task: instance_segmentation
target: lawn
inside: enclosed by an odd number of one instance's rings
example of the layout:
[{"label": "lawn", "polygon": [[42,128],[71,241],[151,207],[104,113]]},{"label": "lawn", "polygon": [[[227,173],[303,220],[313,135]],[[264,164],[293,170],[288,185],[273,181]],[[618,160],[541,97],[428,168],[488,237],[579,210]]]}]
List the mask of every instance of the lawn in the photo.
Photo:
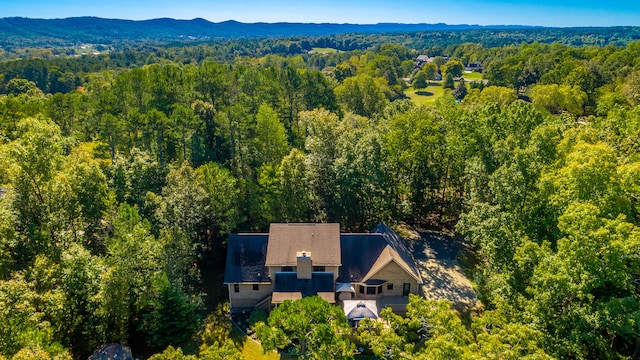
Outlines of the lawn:
[{"label": "lawn", "polygon": [[314,53],[322,54],[337,53],[338,51],[337,49],[331,48],[321,48],[315,47],[317,48],[313,48],[312,51]]},{"label": "lawn", "polygon": [[480,81],[484,78],[483,77],[482,73],[474,72],[464,72],[462,77],[467,81]]},{"label": "lawn", "polygon": [[412,87],[405,90],[405,94],[417,105],[422,105],[429,104],[433,102],[438,98],[443,96],[445,94],[445,90],[442,86],[442,83],[432,82],[427,88],[418,90],[416,90]]}]

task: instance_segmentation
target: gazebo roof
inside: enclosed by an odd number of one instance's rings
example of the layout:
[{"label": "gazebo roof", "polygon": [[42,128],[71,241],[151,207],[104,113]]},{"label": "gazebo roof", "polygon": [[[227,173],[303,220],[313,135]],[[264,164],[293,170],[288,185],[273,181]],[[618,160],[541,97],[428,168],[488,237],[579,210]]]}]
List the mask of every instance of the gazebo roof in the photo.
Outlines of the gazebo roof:
[{"label": "gazebo roof", "polygon": [[365,318],[377,319],[377,316],[375,312],[367,307],[367,305],[363,302],[359,302],[347,315],[348,320],[361,320]]}]

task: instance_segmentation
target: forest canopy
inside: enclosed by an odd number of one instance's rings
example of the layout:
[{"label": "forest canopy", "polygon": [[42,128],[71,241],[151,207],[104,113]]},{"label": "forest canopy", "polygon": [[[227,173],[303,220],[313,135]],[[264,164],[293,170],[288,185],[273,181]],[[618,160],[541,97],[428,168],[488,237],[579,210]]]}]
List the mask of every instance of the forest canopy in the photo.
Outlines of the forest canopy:
[{"label": "forest canopy", "polygon": [[[350,337],[327,337],[346,359],[353,356],[352,340],[379,358],[485,358],[499,354],[507,358],[637,358],[640,351],[640,208],[637,201],[640,194],[640,43],[578,46],[541,42],[488,46],[480,42],[423,47],[387,42],[360,49],[326,53],[272,52],[254,46],[254,41],[221,44],[121,50],[106,55],[48,60],[32,59],[0,63],[0,338],[0,358],[83,358],[108,341],[135,344],[141,354],[181,358],[184,344],[195,341],[199,358],[239,357],[226,332],[211,324],[226,324],[223,291],[219,291],[226,237],[233,232],[265,231],[271,222],[339,222],[344,231],[365,231],[381,221],[453,231],[471,241],[477,262],[468,272],[485,309],[464,319],[445,302],[414,298],[406,319],[385,311],[381,323],[367,322]],[[418,105],[407,96],[418,53],[440,58],[433,68],[457,80],[453,88],[428,105]],[[274,346],[286,343],[284,336],[300,338],[283,308],[262,322],[262,333]],[[482,81],[468,83],[451,69],[474,62],[483,63]],[[341,321],[326,323],[310,330],[321,340],[333,328],[348,332]],[[301,314],[308,307],[335,312],[315,299],[288,307]]]}]

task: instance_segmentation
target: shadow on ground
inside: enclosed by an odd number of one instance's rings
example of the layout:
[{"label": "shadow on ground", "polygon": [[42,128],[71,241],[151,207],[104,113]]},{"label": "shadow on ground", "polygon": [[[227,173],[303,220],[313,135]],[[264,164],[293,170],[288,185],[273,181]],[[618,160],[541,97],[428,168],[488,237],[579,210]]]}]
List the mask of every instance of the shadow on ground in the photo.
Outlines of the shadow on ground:
[{"label": "shadow on ground", "polygon": [[422,293],[426,298],[433,299],[445,298],[450,300],[456,309],[464,312],[473,309],[477,304],[477,297],[469,280],[465,275],[457,260],[457,255],[469,246],[462,239],[434,232],[420,232],[420,238],[413,241],[414,256],[422,277],[423,283],[421,289]]}]

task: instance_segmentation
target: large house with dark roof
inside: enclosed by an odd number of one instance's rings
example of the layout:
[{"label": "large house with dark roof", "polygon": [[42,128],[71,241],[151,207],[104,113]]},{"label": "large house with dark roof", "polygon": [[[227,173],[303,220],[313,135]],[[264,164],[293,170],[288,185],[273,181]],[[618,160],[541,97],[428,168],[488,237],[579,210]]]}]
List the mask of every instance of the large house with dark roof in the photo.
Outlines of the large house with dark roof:
[{"label": "large house with dark roof", "polygon": [[[339,303],[346,309],[350,306],[356,314],[388,306],[402,312],[410,293],[417,293],[422,281],[408,243],[398,234],[383,223],[378,225],[368,233],[340,233],[339,224],[290,223],[286,224],[271,224],[269,233],[231,234],[229,238],[224,283],[228,285],[231,310],[235,312],[257,308],[268,308],[286,301],[316,295],[332,303]],[[363,304],[367,305],[369,309],[363,309]]]}]

